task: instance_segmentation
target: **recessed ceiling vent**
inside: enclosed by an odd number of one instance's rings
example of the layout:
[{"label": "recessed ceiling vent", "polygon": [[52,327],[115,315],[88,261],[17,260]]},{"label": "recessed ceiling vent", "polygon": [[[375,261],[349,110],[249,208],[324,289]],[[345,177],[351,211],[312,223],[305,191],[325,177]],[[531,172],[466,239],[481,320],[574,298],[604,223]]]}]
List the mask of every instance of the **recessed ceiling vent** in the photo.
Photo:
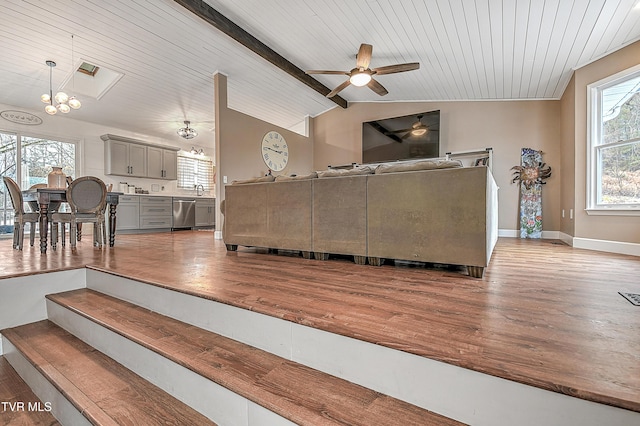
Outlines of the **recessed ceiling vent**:
[{"label": "recessed ceiling vent", "polygon": [[60,90],[66,89],[75,94],[81,94],[98,100],[108,92],[125,74],[115,71],[100,65],[80,59],[73,68],[74,70],[63,82]]}]

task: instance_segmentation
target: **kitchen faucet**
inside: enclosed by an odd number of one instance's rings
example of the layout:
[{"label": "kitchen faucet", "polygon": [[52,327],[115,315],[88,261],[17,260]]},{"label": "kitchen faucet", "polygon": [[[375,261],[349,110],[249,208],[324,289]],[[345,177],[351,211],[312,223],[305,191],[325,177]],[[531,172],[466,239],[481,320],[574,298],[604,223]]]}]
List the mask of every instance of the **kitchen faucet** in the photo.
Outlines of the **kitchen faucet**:
[{"label": "kitchen faucet", "polygon": [[[201,196],[204,195],[204,186],[201,184],[200,184],[196,186],[196,190],[197,196]],[[200,192],[201,191],[203,192]]]}]

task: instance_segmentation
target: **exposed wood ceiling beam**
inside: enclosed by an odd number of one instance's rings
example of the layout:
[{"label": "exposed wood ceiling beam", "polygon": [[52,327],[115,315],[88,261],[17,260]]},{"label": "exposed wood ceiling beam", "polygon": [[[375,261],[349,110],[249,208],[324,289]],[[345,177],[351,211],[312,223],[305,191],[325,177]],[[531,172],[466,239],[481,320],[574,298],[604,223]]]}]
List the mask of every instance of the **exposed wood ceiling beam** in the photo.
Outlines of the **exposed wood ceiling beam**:
[{"label": "exposed wood ceiling beam", "polygon": [[[202,0],[173,0],[230,37],[300,81],[324,96],[331,92],[331,90],[286,59],[213,8]],[[338,95],[329,98],[338,105],[344,108],[348,107],[347,101]]]},{"label": "exposed wood ceiling beam", "polygon": [[380,124],[376,121],[375,121],[367,123],[372,126],[371,127],[385,136],[397,142],[402,143],[402,139],[396,135],[388,132],[390,132],[391,131]]}]

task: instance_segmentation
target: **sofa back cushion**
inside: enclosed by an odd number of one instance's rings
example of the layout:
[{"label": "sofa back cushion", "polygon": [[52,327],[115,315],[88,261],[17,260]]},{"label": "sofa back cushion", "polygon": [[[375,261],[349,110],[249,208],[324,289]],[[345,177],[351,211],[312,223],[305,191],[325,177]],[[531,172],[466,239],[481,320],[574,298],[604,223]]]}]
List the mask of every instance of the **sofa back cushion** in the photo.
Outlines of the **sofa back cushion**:
[{"label": "sofa back cushion", "polygon": [[456,168],[464,166],[459,160],[423,160],[414,162],[392,163],[382,164],[377,167],[374,174],[379,174],[400,172],[439,169]]}]

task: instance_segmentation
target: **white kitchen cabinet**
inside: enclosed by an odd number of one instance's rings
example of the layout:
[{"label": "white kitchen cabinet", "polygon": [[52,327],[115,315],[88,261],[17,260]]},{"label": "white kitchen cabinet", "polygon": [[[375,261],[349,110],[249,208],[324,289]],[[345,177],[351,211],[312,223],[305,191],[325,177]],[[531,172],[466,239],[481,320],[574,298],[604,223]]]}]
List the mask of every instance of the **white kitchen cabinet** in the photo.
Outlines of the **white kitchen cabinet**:
[{"label": "white kitchen cabinet", "polygon": [[110,140],[105,142],[105,174],[130,176],[135,177],[145,177],[147,174],[147,146],[115,140]]},{"label": "white kitchen cabinet", "polygon": [[148,146],[147,149],[147,177],[170,180],[177,180],[177,151],[170,149],[164,149],[164,148]]},{"label": "white kitchen cabinet", "polygon": [[202,199],[196,198],[195,217],[195,227],[215,227],[215,199],[211,198],[206,198]]}]

